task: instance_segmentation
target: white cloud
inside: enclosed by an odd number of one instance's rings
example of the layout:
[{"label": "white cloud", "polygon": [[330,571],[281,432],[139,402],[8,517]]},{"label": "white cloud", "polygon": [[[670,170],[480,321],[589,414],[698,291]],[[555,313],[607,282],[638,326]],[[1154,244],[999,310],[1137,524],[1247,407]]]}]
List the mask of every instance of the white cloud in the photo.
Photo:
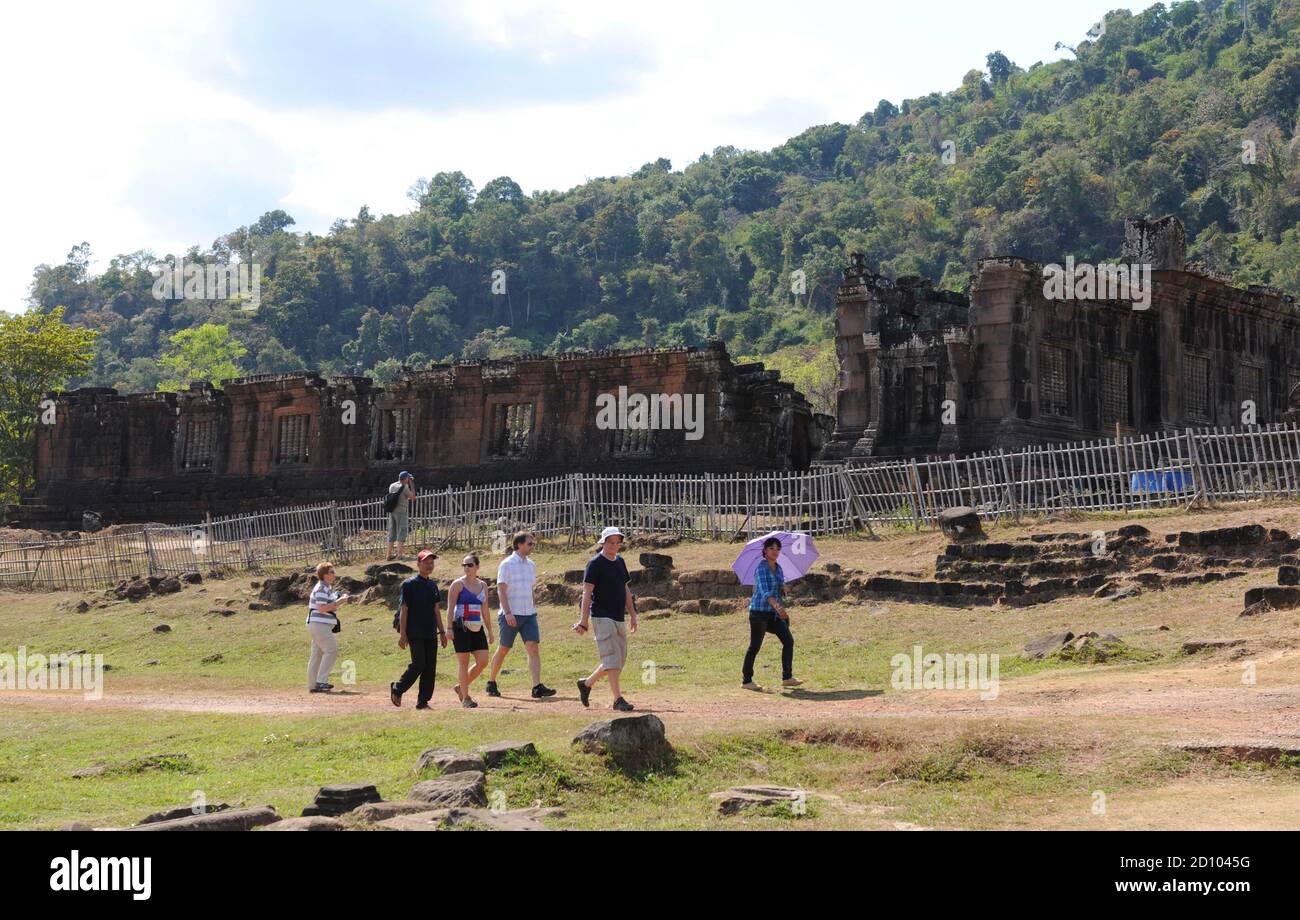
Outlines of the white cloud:
[{"label": "white cloud", "polygon": [[[61,261],[70,247],[87,239],[102,266],[112,254],[144,248],[163,253],[212,239],[277,207],[298,218],[298,228],[324,232],[335,217],[352,217],[363,203],[376,212],[405,211],[410,183],[443,170],[461,169],[477,184],[508,174],[526,190],[570,187],[587,177],[622,174],[664,155],[678,168],[719,145],[766,149],[811,124],[833,120],[852,122],[878,102],[954,88],[967,70],[983,66],[985,54],[1000,49],[1022,66],[1055,58],[1055,40],[1077,40],[1110,3],[1022,0],[977,4],[957,0],[880,4],[812,0],[799,4],[661,0],[652,6],[581,1],[508,0],[452,3],[471,44],[553,61],[565,53],[565,41],[599,41],[602,36],[632,36],[649,50],[650,70],[614,97],[598,92],[566,102],[522,103],[503,94],[464,111],[308,109],[277,106],[274,86],[252,100],[195,77],[186,56],[215,32],[232,38],[218,58],[231,75],[254,71],[224,4],[209,0],[180,11],[174,4],[147,0],[126,6],[88,3],[15,4],[0,40],[1,114],[9,130],[3,156],[4,196],[14,217],[0,227],[0,309],[21,309],[34,265]],[[140,201],[141,190],[173,187],[204,176],[208,185],[171,200],[160,192]]]}]

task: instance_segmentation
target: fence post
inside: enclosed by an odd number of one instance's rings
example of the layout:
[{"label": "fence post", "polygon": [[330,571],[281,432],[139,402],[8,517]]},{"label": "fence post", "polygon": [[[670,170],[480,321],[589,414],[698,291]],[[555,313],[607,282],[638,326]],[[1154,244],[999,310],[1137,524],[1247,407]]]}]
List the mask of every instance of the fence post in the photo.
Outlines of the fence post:
[{"label": "fence post", "polygon": [[705,473],[706,493],[706,499],[708,507],[708,525],[712,540],[717,540],[719,535],[718,533],[716,513],[716,489],[713,473]]},{"label": "fence post", "polygon": [[868,532],[873,538],[876,536],[865,508],[859,503],[856,491],[844,465],[836,466],[837,478],[845,492],[847,509],[854,519],[854,533],[860,532],[861,525],[865,525]]},{"label": "fence post", "polygon": [[914,530],[920,531],[924,518],[924,506],[920,488],[918,468],[915,459],[911,459],[908,466],[913,492],[914,506]]},{"label": "fence post", "polygon": [[579,523],[580,506],[581,500],[579,494],[579,482],[581,474],[568,474],[568,489],[571,521],[568,545],[571,547],[576,545]]},{"label": "fence post", "polygon": [[344,549],[340,521],[339,509],[337,501],[332,501],[330,507],[332,527],[333,549],[342,558]]},{"label": "fence post", "polygon": [[204,512],[203,519],[203,542],[208,546],[208,572],[210,573],[217,568],[215,563],[213,563],[214,551],[214,547],[212,541],[212,511]]},{"label": "fence post", "polygon": [[1005,484],[1009,498],[1010,506],[1013,518],[1016,524],[1020,523],[1021,518],[1015,492],[1015,484],[1010,469],[1005,448],[999,448],[999,456]]},{"label": "fence post", "polygon": [[148,527],[144,527],[143,534],[145,543],[147,564],[147,577],[153,577],[159,574],[156,563],[155,555],[150,535],[150,531]]},{"label": "fence post", "polygon": [[[253,569],[253,553],[251,544],[253,535],[252,532],[252,525],[255,515],[250,514],[243,518],[245,538],[242,544],[246,567],[249,569]],[[209,557],[211,561],[211,552],[209,552]],[[210,539],[209,534],[209,546],[211,546]]]},{"label": "fence post", "polygon": [[1196,494],[1192,500],[1199,507],[1203,506],[1206,502],[1207,497],[1205,473],[1201,463],[1193,430],[1189,428],[1184,430],[1187,440],[1189,458],[1195,479]]}]

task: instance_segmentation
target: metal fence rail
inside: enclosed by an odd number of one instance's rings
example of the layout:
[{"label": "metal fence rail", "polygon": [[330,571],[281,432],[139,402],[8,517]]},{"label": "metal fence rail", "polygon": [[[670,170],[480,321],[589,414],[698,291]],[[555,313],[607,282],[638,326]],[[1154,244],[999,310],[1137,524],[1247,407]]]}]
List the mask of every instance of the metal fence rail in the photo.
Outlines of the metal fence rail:
[{"label": "metal fence rail", "polygon": [[[966,504],[988,519],[1041,515],[1065,510],[1087,512],[1134,511],[1207,502],[1277,499],[1300,495],[1300,426],[1290,424],[1242,429],[1208,428],[936,458],[878,461],[789,472],[657,476],[581,474],[424,492],[412,504],[410,546],[451,545],[505,552],[511,532],[526,529],[546,538],[568,538],[572,543],[613,523],[634,534],[664,534],[715,539],[747,539],[774,529],[802,530],[815,535],[933,526],[943,508]],[[319,503],[209,519],[187,526],[140,525],[69,540],[0,541],[0,587],[53,589],[105,587],[131,577],[163,577],[198,571],[244,571],[329,558],[340,562],[384,552],[388,525],[380,499],[346,503]]]}]

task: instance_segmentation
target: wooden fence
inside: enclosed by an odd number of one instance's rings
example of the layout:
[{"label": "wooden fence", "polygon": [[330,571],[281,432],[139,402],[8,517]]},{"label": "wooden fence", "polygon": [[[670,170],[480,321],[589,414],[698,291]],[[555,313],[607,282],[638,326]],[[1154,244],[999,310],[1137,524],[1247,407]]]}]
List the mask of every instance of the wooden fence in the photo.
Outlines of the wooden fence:
[{"label": "wooden fence", "polygon": [[[1109,512],[1300,495],[1300,425],[1275,425],[1245,429],[1200,429],[947,457],[818,467],[802,472],[660,476],[581,474],[425,492],[412,504],[410,546],[458,546],[504,553],[511,533],[521,529],[574,543],[613,523],[631,533],[736,540],[779,529],[804,531],[816,536],[894,528],[932,527],[943,508],[966,504],[986,518],[1037,516],[1057,511]],[[328,558],[340,562],[384,553],[387,524],[380,499],[360,502],[312,504],[211,519],[188,526],[129,526],[72,540],[0,542],[0,587],[58,589],[107,587],[123,579],[211,571],[249,571]]]}]

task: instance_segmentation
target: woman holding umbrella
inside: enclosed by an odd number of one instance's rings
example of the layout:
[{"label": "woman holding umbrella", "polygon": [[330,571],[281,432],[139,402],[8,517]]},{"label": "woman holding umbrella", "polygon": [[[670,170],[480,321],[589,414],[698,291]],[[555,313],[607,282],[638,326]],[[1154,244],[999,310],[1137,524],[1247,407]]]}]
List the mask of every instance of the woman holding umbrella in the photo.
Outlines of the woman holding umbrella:
[{"label": "woman holding umbrella", "polygon": [[[784,600],[783,588],[786,580],[781,558],[783,545],[779,536],[773,534],[761,539],[761,557],[752,568],[754,590],[749,607],[750,643],[742,665],[743,688],[757,691],[763,689],[753,681],[754,663],[768,632],[775,634],[782,643],[782,686],[790,688],[799,686],[803,682],[793,677],[794,640],[789,627],[789,617]],[[733,566],[733,570],[740,569],[742,584],[751,580],[741,573],[753,558],[752,548],[760,541],[751,541]],[[803,570],[796,568],[797,576],[803,574]]]}]

